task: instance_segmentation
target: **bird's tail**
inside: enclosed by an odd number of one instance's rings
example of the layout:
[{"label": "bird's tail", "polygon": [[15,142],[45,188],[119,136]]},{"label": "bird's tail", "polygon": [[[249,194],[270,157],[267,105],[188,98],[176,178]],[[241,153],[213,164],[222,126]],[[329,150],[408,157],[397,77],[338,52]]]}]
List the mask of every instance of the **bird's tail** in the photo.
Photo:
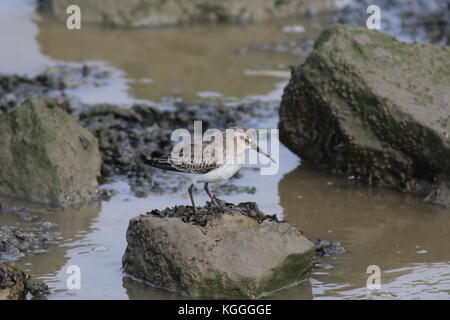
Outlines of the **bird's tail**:
[{"label": "bird's tail", "polygon": [[144,158],[139,160],[138,163],[148,166],[165,170],[182,172],[181,171],[175,167],[173,162],[171,161],[169,156],[161,156],[163,157],[152,158],[148,158],[150,159]]}]

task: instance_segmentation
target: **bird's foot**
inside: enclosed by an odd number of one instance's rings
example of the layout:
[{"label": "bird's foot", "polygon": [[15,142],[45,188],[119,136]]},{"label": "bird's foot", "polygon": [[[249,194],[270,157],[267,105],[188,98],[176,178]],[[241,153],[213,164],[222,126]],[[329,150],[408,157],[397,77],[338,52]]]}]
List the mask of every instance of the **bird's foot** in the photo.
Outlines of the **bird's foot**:
[{"label": "bird's foot", "polygon": [[214,195],[213,198],[213,203],[218,207],[223,207],[221,203],[221,200]]},{"label": "bird's foot", "polygon": [[214,201],[217,208],[218,208],[221,213],[225,213],[227,208],[226,207],[226,202],[223,201],[214,196]]}]

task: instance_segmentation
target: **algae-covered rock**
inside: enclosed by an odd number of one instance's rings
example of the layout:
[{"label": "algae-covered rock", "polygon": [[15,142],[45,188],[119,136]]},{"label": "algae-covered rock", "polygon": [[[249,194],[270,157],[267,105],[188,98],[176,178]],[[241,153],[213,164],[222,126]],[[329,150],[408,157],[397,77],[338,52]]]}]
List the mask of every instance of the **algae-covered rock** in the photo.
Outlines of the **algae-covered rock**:
[{"label": "algae-covered rock", "polygon": [[26,277],[24,273],[18,269],[16,264],[12,262],[0,262],[0,300],[17,300],[24,299],[27,293],[27,288],[26,290],[25,283]]},{"label": "algae-covered rock", "polygon": [[325,31],[317,41],[314,50],[303,65],[293,69],[291,79],[284,92],[280,110],[280,140],[291,150],[314,165],[351,178],[360,179],[374,185],[393,187],[400,190],[416,192],[437,203],[450,205],[450,48],[424,44],[406,44],[380,32],[348,25],[335,25]]},{"label": "algae-covered rock", "polygon": [[42,281],[21,271],[14,262],[0,262],[0,300],[18,300],[25,299],[28,292],[29,292],[34,296],[43,296],[49,293],[48,286]]},{"label": "algae-covered rock", "polygon": [[90,132],[85,129],[71,116],[49,99],[32,99],[0,117],[0,194],[11,197],[24,199],[29,201],[60,206],[86,201],[96,195],[98,183],[97,178],[100,174],[101,159],[96,140]]},{"label": "algae-covered rock", "polygon": [[[281,17],[298,14],[305,11],[305,2],[301,0],[110,0],[106,1],[94,0],[79,0],[75,3],[81,8],[81,23],[98,23],[109,26],[132,27],[174,25],[186,23],[207,22],[230,23],[250,21],[258,21],[274,17]],[[68,6],[74,4],[71,0],[41,0],[41,2],[57,19],[65,21],[68,16],[66,12]]]},{"label": "algae-covered rock", "polygon": [[[174,215],[161,217],[161,212],[138,216],[130,220],[127,235],[128,246],[123,257],[123,266],[126,273],[164,288],[194,296],[225,297],[257,297],[266,292],[270,292],[294,284],[308,276],[313,264],[315,246],[303,236],[301,232],[288,223],[269,219],[259,220],[251,217],[251,211],[241,212],[242,206],[228,207],[227,213],[209,220],[205,226],[199,226],[194,218],[189,223],[182,220],[186,216],[180,211],[187,211],[188,207],[174,207]],[[205,207],[199,210],[200,213],[209,209]],[[204,220],[199,219],[198,224]]]}]

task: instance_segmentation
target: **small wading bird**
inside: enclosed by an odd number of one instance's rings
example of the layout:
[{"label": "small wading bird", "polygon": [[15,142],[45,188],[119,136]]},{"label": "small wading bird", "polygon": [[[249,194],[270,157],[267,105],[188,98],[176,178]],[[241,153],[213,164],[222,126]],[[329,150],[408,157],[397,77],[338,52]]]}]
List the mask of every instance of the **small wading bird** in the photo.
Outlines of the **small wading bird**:
[{"label": "small wading bird", "polygon": [[[258,147],[253,141],[253,136],[247,129],[240,127],[233,127],[226,130],[232,134],[228,134],[224,131],[222,132],[223,142],[223,157],[218,158],[211,153],[204,153],[207,144],[202,141],[202,149],[203,155],[201,160],[198,164],[194,160],[194,154],[192,151],[189,161],[180,161],[181,157],[174,157],[171,155],[165,155],[157,158],[145,159],[142,163],[149,166],[165,170],[186,174],[190,178],[191,182],[188,192],[192,203],[193,211],[195,214],[195,204],[193,196],[193,187],[196,182],[204,182],[204,189],[216,207],[220,207],[215,197],[209,192],[208,183],[222,181],[228,179],[241,169],[244,163],[237,159],[245,159],[245,151],[253,149],[265,156],[275,163],[275,161],[265,152]],[[232,157],[231,161],[225,161],[227,158],[227,152],[232,153]],[[194,149],[194,142],[187,147]],[[226,139],[232,138],[231,144]],[[238,147],[239,142],[242,147]]]}]

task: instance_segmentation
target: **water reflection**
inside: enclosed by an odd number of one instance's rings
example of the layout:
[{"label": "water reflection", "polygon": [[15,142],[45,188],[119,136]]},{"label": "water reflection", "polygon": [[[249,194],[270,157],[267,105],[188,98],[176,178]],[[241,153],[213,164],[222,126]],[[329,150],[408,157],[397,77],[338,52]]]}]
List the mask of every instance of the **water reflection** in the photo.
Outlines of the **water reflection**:
[{"label": "water reflection", "polygon": [[[450,211],[422,203],[417,198],[387,190],[359,187],[304,166],[291,171],[298,163],[298,157],[281,147],[281,167],[278,175],[261,177],[254,171],[245,171],[239,183],[257,186],[257,194],[251,195],[243,194],[227,197],[228,202],[257,201],[264,212],[279,213],[283,209],[285,218],[304,231],[307,237],[340,241],[348,251],[344,254],[324,259],[330,269],[315,269],[311,280],[276,293],[271,297],[279,299],[344,298],[448,298],[450,275],[448,246],[450,222]],[[281,33],[282,26],[291,22],[287,20],[253,25],[168,28],[153,30],[144,29],[130,30],[84,26],[81,32],[68,30],[62,25],[34,14],[34,1],[10,1],[0,1],[0,38],[5,42],[0,52],[0,72],[29,73],[41,71],[45,65],[56,61],[75,62],[98,61],[113,66],[118,74],[113,76],[112,82],[117,82],[115,87],[95,88],[80,93],[83,99],[107,99],[118,104],[130,98],[158,100],[179,90],[184,98],[190,101],[200,99],[198,94],[209,97],[220,94],[226,98],[268,94],[280,80],[269,77],[246,76],[245,71],[261,64],[272,67],[301,64],[302,58],[280,53],[250,52],[243,55],[237,55],[234,49],[254,43],[265,43],[297,40],[303,37],[315,38],[321,31],[315,25],[322,22],[320,17],[296,19],[291,23],[303,25],[306,31],[300,35]],[[126,246],[125,234],[129,218],[148,210],[188,202],[177,197],[151,195],[144,199],[133,198],[127,188],[113,186],[120,194],[109,202],[80,207],[70,212],[49,212],[44,208],[34,208],[42,217],[57,224],[64,240],[61,246],[53,247],[48,252],[27,257],[19,262],[28,271],[48,281],[54,291],[48,298],[69,299],[88,299],[92,298],[135,299],[184,298],[175,294],[153,288],[124,276],[121,269],[121,258]],[[382,291],[370,294],[365,287],[367,265],[378,264],[382,271]],[[82,290],[69,292],[65,288],[66,268],[72,264],[80,265],[82,272]],[[15,223],[19,217],[1,216],[0,223]],[[201,194],[198,201],[205,201],[208,196]],[[271,124],[258,123],[262,127],[275,127]],[[278,195],[274,192],[278,183]]]},{"label": "water reflection", "polygon": [[125,72],[128,79],[129,95],[136,99],[145,99],[156,101],[176,93],[191,102],[199,100],[203,92],[213,92],[229,98],[265,94],[273,89],[278,80],[274,77],[254,76],[245,76],[245,70],[254,68],[259,65],[265,65],[277,69],[281,68],[287,70],[289,65],[298,65],[303,59],[292,55],[269,52],[249,52],[242,55],[236,54],[236,49],[254,43],[265,43],[289,41],[296,41],[304,37],[314,37],[319,34],[319,30],[307,27],[321,20],[309,18],[295,19],[295,23],[305,25],[308,31],[300,35],[283,33],[282,28],[287,22],[283,21],[252,25],[236,26],[192,26],[173,28],[128,30],[124,29],[108,29],[91,25],[83,26],[82,31],[70,31],[44,16],[39,23],[39,34],[37,38],[43,53],[52,59],[73,62],[79,62],[95,60],[104,61]]},{"label": "water reflection", "polygon": [[[46,252],[29,255],[23,258],[17,263],[32,274],[43,276],[44,279],[51,275],[55,275],[70,259],[68,253],[70,249],[80,245],[89,233],[94,231],[92,224],[99,215],[101,208],[101,202],[94,202],[78,205],[64,209],[52,209],[46,208],[41,205],[36,205],[2,197],[0,202],[9,207],[13,206],[19,208],[25,207],[31,214],[36,215],[44,220],[56,224],[55,228],[50,229],[51,232],[57,232],[62,239],[58,245],[50,246]],[[12,225],[18,222],[23,224],[19,217],[13,213],[11,213],[0,216],[0,223]],[[32,223],[26,223],[32,226]]]},{"label": "water reflection", "polygon": [[[343,293],[333,285],[327,290],[325,284],[349,285],[346,289],[365,287],[368,275],[366,271],[369,265],[379,265],[382,272],[403,267],[410,267],[415,263],[426,263],[447,261],[450,257],[448,246],[450,238],[450,210],[426,204],[416,197],[395,192],[390,190],[362,187],[319,172],[305,165],[285,175],[279,184],[280,203],[284,209],[285,218],[304,231],[306,236],[312,238],[319,238],[341,242],[348,251],[344,254],[330,258],[328,262],[334,266],[331,272],[327,271],[313,277],[320,281],[315,287],[315,295],[338,295]],[[382,273],[383,283],[400,281],[395,273]]]},{"label": "water reflection", "polygon": [[343,298],[362,299],[443,299],[448,300],[450,297],[450,261],[439,263],[418,263],[411,266],[390,270],[386,271],[383,275],[385,280],[381,286],[380,290],[368,292],[367,288],[359,288],[347,290],[343,290],[337,294]]}]

